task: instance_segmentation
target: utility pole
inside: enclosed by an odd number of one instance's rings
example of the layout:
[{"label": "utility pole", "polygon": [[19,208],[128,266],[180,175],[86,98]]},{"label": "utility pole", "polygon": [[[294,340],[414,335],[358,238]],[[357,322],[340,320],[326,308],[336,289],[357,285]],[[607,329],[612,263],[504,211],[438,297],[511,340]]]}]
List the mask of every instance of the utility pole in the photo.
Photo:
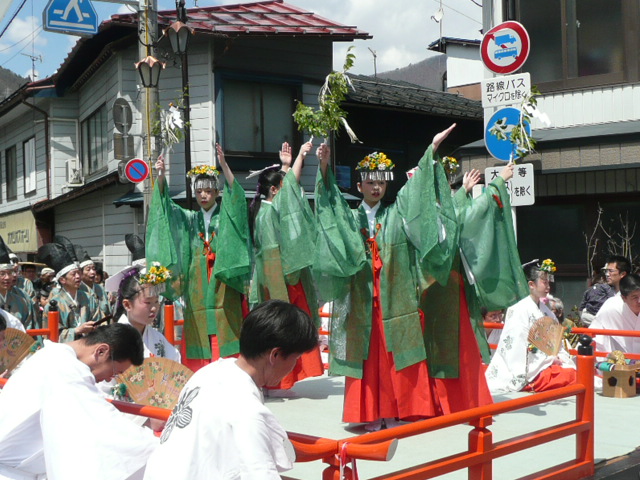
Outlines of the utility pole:
[{"label": "utility pole", "polygon": [[[156,139],[152,134],[153,126],[158,119],[159,113],[156,107],[158,103],[158,87],[143,87],[143,93],[140,97],[142,119],[143,157],[150,167],[150,175],[143,183],[144,224],[146,229],[153,185],[153,167],[158,154]],[[149,56],[154,56],[157,39],[158,24],[157,11],[157,0],[139,0],[138,15],[139,22],[138,29],[138,36],[139,58],[145,58]]]}]

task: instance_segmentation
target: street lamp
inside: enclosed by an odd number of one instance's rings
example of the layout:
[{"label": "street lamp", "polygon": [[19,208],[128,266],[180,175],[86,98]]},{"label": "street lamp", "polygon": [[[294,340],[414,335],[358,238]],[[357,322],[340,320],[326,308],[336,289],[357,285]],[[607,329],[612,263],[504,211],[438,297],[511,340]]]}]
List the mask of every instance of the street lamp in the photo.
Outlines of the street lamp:
[{"label": "street lamp", "polygon": [[164,33],[169,39],[171,47],[175,54],[182,56],[186,54],[190,37],[193,33],[193,29],[181,21],[177,21],[172,23]]},{"label": "street lamp", "polygon": [[157,88],[158,86],[161,70],[165,68],[165,64],[152,56],[148,56],[135,64],[135,66],[140,76],[142,83],[145,88]]},{"label": "street lamp", "polygon": [[[191,171],[190,127],[190,108],[189,89],[188,66],[188,59],[187,52],[189,40],[194,30],[182,21],[187,21],[184,5],[184,0],[176,1],[176,5],[178,16],[178,20],[170,25],[168,29],[164,31],[164,35],[168,37],[173,51],[177,55],[181,57],[182,89],[182,97],[184,124],[184,138],[185,172]],[[192,193],[190,187],[190,183],[186,181],[186,194],[187,208],[191,209],[192,205]]]}]

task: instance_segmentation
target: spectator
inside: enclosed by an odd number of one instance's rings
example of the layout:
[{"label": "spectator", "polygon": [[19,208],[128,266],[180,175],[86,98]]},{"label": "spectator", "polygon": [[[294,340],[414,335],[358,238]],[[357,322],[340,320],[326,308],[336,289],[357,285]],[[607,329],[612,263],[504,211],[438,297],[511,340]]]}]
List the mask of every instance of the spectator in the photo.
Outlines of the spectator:
[{"label": "spectator", "polygon": [[608,257],[604,269],[603,267],[603,272],[606,278],[606,282],[614,289],[616,293],[620,291],[619,285],[622,278],[623,278],[631,272],[631,263],[625,256],[613,255]]},{"label": "spectator", "polygon": [[[640,330],[640,276],[636,274],[627,274],[619,282],[620,292],[607,300],[599,311],[590,327],[592,328],[618,330]],[[597,349],[608,352],[615,350],[620,350],[626,353],[640,353],[640,338],[598,335],[596,339]]]},{"label": "spectator", "polygon": [[583,299],[579,307],[580,313],[580,317],[583,323],[588,326],[592,323],[596,315],[607,299],[615,295],[615,290],[606,281],[604,272],[604,268],[601,272],[594,272],[591,282],[592,286],[584,292]]},{"label": "spectator", "polygon": [[45,287],[48,287],[53,285],[56,272],[51,268],[45,267],[41,270],[39,278],[34,281],[34,286],[37,290],[41,290]]},{"label": "spectator", "polygon": [[[504,311],[502,310],[488,311],[486,307],[482,307],[480,311],[482,316],[482,321],[492,323],[504,323]],[[499,342],[502,333],[502,329],[485,329],[486,334],[488,343],[497,345]]]}]

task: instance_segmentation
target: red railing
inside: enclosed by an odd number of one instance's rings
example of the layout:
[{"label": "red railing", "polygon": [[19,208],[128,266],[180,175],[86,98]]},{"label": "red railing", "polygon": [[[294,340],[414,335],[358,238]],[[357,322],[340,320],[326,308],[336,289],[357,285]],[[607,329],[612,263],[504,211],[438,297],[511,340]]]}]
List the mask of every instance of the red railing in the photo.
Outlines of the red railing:
[{"label": "red railing", "polygon": [[173,345],[177,345],[181,342],[175,340],[175,326],[182,325],[184,324],[184,320],[175,320],[175,308],[173,304],[169,305],[164,305],[164,324],[165,330],[164,334],[169,343]]},{"label": "red railing", "polygon": [[[428,479],[467,468],[470,480],[488,480],[492,478],[492,463],[494,459],[572,435],[576,435],[576,454],[575,459],[522,478],[575,479],[594,474],[594,405],[593,382],[594,356],[578,356],[578,384],[482,407],[475,408],[456,413],[337,441],[333,440],[289,433],[301,461],[322,460],[329,465],[323,474],[323,480],[339,479],[339,463],[336,457],[341,451],[343,445],[369,445],[375,448],[368,453],[379,449],[386,442],[460,425],[469,424],[473,427],[469,434],[468,450],[445,458],[425,463],[377,477],[371,480],[409,480]],[[555,426],[542,429],[520,436],[494,443],[490,428],[493,416],[572,396],[576,397],[576,419]],[[347,454],[352,458],[365,458],[359,456]]]},{"label": "red railing", "polygon": [[[320,460],[328,464],[322,475],[323,480],[340,480],[340,453],[344,460],[359,459],[363,460],[386,461],[393,457],[399,439],[460,425],[469,424],[472,428],[469,433],[468,450],[445,458],[421,464],[377,477],[371,480],[414,480],[430,478],[467,468],[469,480],[488,480],[492,478],[492,463],[494,459],[570,436],[576,435],[576,452],[575,459],[525,477],[527,479],[542,478],[552,480],[583,478],[594,474],[594,431],[593,356],[578,356],[578,384],[482,407],[475,408],[460,412],[351,438],[336,440],[294,433],[289,433],[289,437],[295,447],[298,463]],[[489,428],[492,424],[493,416],[572,396],[576,397],[576,419],[564,423],[498,442],[493,442],[493,435]],[[168,419],[170,410],[113,401],[114,406],[124,412],[164,420]],[[353,479],[350,468],[345,468],[346,479]],[[0,387],[6,383],[6,379],[0,379]]]},{"label": "red railing", "polygon": [[50,340],[54,342],[58,342],[59,338],[59,311],[49,311],[48,314],[48,327],[39,329],[29,329],[25,332],[31,336],[48,336]]}]

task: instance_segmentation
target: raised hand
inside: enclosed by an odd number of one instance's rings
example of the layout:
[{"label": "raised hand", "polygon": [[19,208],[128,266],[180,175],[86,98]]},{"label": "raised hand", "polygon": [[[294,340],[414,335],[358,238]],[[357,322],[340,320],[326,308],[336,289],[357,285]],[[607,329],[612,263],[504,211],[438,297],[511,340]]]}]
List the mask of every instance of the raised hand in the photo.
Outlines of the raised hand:
[{"label": "raised hand", "polygon": [[232,187],[235,179],[234,175],[227,163],[224,152],[220,144],[216,142],[216,152],[219,164],[229,186]]},{"label": "raised hand", "polygon": [[480,171],[476,169],[472,169],[472,170],[464,173],[462,185],[466,192],[466,193],[470,193],[474,186],[480,182],[481,175]]},{"label": "raised hand", "polygon": [[166,171],[164,157],[163,155],[159,155],[155,164],[155,167],[157,171],[157,175],[156,180],[158,183],[159,190],[163,192],[164,185],[166,181],[165,176]]},{"label": "raised hand", "polygon": [[326,173],[330,157],[330,148],[325,142],[318,147],[316,151],[316,155],[318,159],[323,177]]},{"label": "raised hand", "polygon": [[292,159],[291,146],[286,142],[284,142],[279,153],[279,157],[282,164],[282,168],[285,172],[290,168],[292,163]]},{"label": "raised hand", "polygon": [[456,124],[454,123],[444,131],[440,132],[434,136],[432,141],[433,149],[434,152],[438,149],[439,145],[447,138],[451,131],[455,128]]},{"label": "raised hand", "polygon": [[513,177],[514,173],[514,165],[513,161],[509,161],[506,166],[502,169],[499,175],[503,178],[506,183],[508,181]]}]

